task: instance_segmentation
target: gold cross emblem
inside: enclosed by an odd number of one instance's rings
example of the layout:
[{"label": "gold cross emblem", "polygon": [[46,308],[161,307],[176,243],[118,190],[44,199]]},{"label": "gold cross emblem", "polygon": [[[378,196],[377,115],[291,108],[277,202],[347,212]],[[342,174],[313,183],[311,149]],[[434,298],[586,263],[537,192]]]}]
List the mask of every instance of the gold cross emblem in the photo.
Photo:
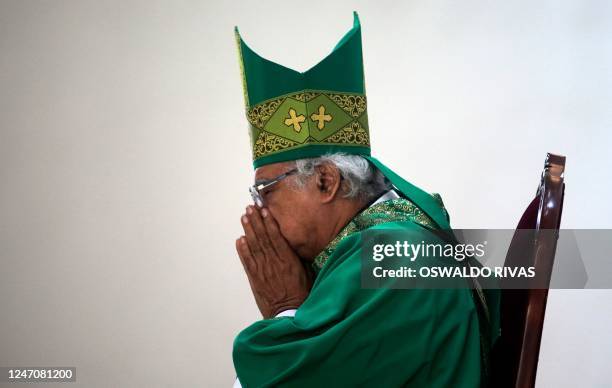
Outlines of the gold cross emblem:
[{"label": "gold cross emblem", "polygon": [[321,104],[318,109],[318,114],[313,113],[310,118],[314,121],[318,121],[317,126],[319,130],[323,130],[325,125],[326,120],[327,121],[331,121],[332,120],[332,116],[328,114],[325,114],[325,107]]},{"label": "gold cross emblem", "polygon": [[306,118],[302,115],[296,116],[296,111],[292,108],[288,111],[289,117],[290,118],[286,118],[284,122],[286,126],[293,126],[293,128],[296,132],[300,132],[301,131],[301,127],[300,123],[304,122]]}]

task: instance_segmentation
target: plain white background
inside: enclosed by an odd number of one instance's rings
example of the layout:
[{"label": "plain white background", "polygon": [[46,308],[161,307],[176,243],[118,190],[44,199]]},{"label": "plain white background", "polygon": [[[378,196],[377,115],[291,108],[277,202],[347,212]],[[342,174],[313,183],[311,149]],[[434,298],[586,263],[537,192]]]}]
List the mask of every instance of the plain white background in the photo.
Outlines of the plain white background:
[{"label": "plain white background", "polygon": [[[76,365],[78,387],[230,386],[234,377],[231,355],[233,337],[259,316],[234,247],[252,178],[248,137],[233,27],[238,24],[245,41],[261,55],[295,69],[306,70],[323,58],[351,26],[353,9],[361,16],[373,154],[419,187],[442,194],[456,228],[513,228],[536,190],[546,151],[567,155],[566,196],[563,219],[564,228],[610,228],[612,186],[609,178],[612,114],[612,6],[607,1],[334,1],[40,1],[0,0],[0,366]],[[602,387],[611,385],[611,291],[551,291],[539,367],[537,387]]]}]

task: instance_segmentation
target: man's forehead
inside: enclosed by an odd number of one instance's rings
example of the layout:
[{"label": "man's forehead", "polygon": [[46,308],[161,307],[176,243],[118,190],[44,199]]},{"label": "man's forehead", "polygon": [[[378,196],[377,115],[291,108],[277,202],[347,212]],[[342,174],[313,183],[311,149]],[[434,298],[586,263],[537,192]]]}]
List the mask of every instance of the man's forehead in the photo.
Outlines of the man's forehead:
[{"label": "man's forehead", "polygon": [[278,163],[274,163],[259,167],[255,171],[255,178],[254,176],[255,181],[269,180],[275,178],[279,175],[285,173],[292,164],[291,162],[280,162]]}]

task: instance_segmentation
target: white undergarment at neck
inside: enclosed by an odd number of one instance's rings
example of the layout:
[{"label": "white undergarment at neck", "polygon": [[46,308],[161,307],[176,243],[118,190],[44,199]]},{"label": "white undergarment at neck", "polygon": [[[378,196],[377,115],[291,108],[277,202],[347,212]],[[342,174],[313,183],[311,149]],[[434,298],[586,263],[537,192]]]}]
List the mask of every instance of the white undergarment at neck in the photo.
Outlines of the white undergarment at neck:
[{"label": "white undergarment at neck", "polygon": [[376,204],[386,201],[398,198],[401,198],[398,194],[394,189],[390,189],[390,190],[381,195],[377,200],[370,205],[370,207]]}]

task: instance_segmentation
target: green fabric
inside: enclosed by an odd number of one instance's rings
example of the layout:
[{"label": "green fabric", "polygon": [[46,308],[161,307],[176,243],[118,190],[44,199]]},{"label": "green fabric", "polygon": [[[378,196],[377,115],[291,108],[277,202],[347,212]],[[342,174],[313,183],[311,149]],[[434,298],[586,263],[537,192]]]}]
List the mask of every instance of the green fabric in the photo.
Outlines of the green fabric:
[{"label": "green fabric", "polygon": [[384,387],[473,387],[484,386],[484,364],[482,357],[496,339],[498,331],[498,293],[488,293],[485,309],[489,317],[479,314],[478,300],[469,288],[449,289],[361,289],[360,232],[367,229],[395,230],[399,228],[416,231],[420,241],[440,241],[433,221],[415,205],[403,198],[371,206],[355,217],[323,253],[326,259],[315,261],[317,276],[311,292],[294,317],[282,317],[258,321],[241,332],[234,341],[233,360],[238,377],[243,387],[350,387],[361,386]]},{"label": "green fabric", "polygon": [[[247,109],[247,117],[249,124],[254,165],[261,165],[272,156],[283,155],[291,152],[296,149],[309,149],[311,153],[316,149],[320,149],[319,154],[331,151],[334,147],[343,146],[356,146],[362,148],[366,148],[369,155],[369,137],[365,96],[345,93],[315,90],[307,90],[299,93],[280,96]],[[362,153],[356,150],[349,150],[349,153]]]},{"label": "green fabric", "polygon": [[[253,160],[255,168],[279,159],[287,159],[289,154],[295,155],[294,150],[299,149],[313,156],[318,156],[343,146],[347,153],[368,155],[370,147],[361,39],[361,28],[358,16],[355,11],[353,26],[333,49],[331,53],[313,67],[304,72],[295,71],[266,59],[256,53],[245,43],[236,26],[235,33],[240,63],[246,112],[250,134]],[[297,41],[295,46],[290,48],[289,52],[300,50],[300,45]]]},{"label": "green fabric", "polygon": [[405,180],[374,157],[368,156],[367,159],[377,167],[404,196],[408,198],[427,214],[431,218],[435,221],[439,228],[449,233],[449,240],[456,240],[453,235],[450,227],[448,214],[444,211],[438,200],[429,194]]},{"label": "green fabric", "polygon": [[[361,28],[358,16],[355,11],[353,26],[333,49],[331,53],[313,67],[304,72],[299,72],[276,63],[262,57],[255,52],[244,42],[236,26],[235,33],[238,45],[245,85],[246,105],[251,106],[276,97],[282,95],[308,89],[350,92],[358,94],[365,94],[361,38]],[[289,53],[301,50],[301,44],[298,39],[292,47],[286,48]]]}]

